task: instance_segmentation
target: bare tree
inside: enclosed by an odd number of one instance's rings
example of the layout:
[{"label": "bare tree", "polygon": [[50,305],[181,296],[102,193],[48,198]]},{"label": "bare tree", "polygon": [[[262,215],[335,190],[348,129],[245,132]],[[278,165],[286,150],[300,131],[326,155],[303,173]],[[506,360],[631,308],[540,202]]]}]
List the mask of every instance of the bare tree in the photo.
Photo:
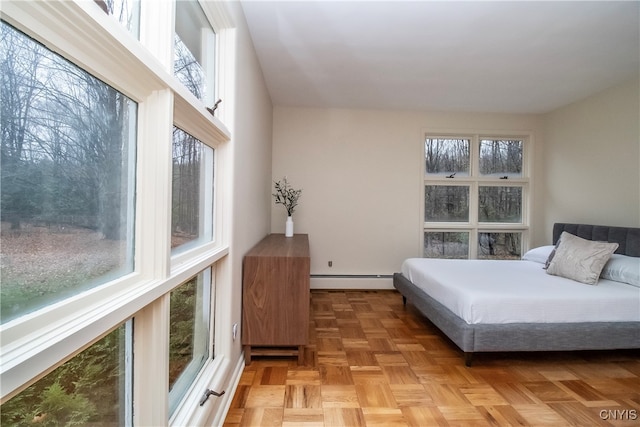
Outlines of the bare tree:
[{"label": "bare tree", "polygon": [[48,222],[88,227],[98,230],[108,239],[122,239],[126,231],[123,204],[127,202],[128,154],[127,143],[135,115],[135,104],[119,92],[62,58],[50,52],[3,22],[2,27],[2,45],[5,52],[2,62],[2,189],[3,217],[10,218],[14,227],[20,227],[20,221],[37,215]]},{"label": "bare tree", "polygon": [[27,161],[29,146],[27,131],[31,120],[35,102],[41,91],[42,87],[37,77],[37,70],[44,58],[41,49],[29,49],[23,37],[8,25],[2,24],[0,28],[0,86],[1,112],[0,119],[1,137],[2,193],[3,219],[10,221],[12,229],[19,229],[22,215],[33,215],[36,209],[30,199],[34,192],[36,176],[32,174]]},{"label": "bare tree", "polygon": [[200,196],[199,192],[202,154],[201,142],[178,128],[174,128],[173,139],[173,172],[172,195],[172,233],[179,235],[185,235],[193,238],[197,236],[199,232]]}]

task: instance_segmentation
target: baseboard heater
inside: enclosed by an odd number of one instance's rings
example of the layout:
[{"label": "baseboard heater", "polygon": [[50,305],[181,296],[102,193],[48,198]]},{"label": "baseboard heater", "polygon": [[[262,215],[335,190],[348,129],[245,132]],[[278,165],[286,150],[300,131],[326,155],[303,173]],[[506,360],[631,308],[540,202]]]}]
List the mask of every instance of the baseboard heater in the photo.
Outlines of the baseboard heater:
[{"label": "baseboard heater", "polygon": [[343,289],[366,290],[393,289],[393,274],[311,274],[310,285],[311,289]]}]

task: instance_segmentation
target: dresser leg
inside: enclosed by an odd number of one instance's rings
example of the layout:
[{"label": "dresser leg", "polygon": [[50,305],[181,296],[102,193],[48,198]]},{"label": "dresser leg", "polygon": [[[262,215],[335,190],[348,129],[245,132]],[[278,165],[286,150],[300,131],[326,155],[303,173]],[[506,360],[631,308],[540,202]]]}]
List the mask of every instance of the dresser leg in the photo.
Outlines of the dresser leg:
[{"label": "dresser leg", "polygon": [[251,364],[251,347],[250,345],[246,345],[242,347],[244,348],[244,353],[245,365],[247,366]]},{"label": "dresser leg", "polygon": [[304,363],[304,352],[305,346],[303,345],[299,346],[298,347],[298,365],[303,365]]}]

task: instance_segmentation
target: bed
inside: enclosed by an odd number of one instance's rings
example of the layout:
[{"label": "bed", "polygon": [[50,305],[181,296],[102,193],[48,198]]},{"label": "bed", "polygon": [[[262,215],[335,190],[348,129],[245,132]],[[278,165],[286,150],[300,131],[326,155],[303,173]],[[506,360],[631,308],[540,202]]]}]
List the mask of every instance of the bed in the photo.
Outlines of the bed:
[{"label": "bed", "polygon": [[[640,274],[640,228],[614,227],[564,223],[555,223],[553,229],[553,244],[527,252],[520,261],[492,260],[455,260],[412,258],[404,261],[400,272],[394,274],[393,285],[402,294],[404,304],[411,303],[465,353],[465,365],[471,366],[474,352],[605,350],[640,348],[640,286],[637,282]],[[554,250],[561,250],[559,242],[561,235],[564,241],[563,255],[550,259],[556,271],[566,253],[569,237],[576,240],[587,239],[590,245],[606,241],[618,245],[593,284],[587,284],[555,274],[547,274],[551,269],[549,257]],[[621,260],[625,263],[626,272],[620,273],[612,266]],[[629,271],[634,279],[627,279]]]}]

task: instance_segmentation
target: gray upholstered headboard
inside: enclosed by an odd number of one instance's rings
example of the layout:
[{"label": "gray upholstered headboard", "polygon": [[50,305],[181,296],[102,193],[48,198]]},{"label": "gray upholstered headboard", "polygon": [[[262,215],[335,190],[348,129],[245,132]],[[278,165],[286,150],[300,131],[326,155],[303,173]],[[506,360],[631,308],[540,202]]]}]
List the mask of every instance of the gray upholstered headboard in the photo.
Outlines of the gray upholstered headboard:
[{"label": "gray upholstered headboard", "polygon": [[640,228],[604,226],[581,224],[559,223],[555,223],[553,229],[553,244],[556,244],[560,235],[564,231],[585,239],[596,241],[605,241],[618,243],[619,246],[615,253],[636,257],[640,257]]}]

